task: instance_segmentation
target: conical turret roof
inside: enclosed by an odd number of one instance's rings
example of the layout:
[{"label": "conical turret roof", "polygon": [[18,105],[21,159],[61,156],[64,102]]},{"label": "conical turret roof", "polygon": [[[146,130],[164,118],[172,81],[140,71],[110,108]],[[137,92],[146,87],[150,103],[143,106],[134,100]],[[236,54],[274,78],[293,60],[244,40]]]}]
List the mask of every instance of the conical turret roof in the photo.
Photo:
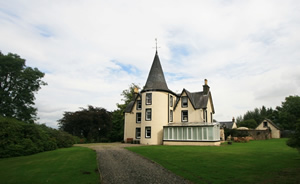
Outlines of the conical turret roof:
[{"label": "conical turret roof", "polygon": [[157,50],[151,67],[151,68],[145,85],[142,91],[165,91],[173,93],[171,90],[169,90],[166,82],[162,68],[158,55]]}]

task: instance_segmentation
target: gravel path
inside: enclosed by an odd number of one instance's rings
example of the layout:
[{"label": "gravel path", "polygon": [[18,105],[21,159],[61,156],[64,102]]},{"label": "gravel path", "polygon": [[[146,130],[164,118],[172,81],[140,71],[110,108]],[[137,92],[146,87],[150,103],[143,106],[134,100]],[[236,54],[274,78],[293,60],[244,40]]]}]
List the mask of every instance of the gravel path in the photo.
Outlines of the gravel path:
[{"label": "gravel path", "polygon": [[99,144],[87,146],[97,151],[97,155],[100,173],[102,184],[136,184],[145,183],[150,184],[157,183],[161,183],[165,184],[190,183],[189,181],[182,178],[172,173],[161,166],[153,162],[127,150],[122,147],[131,146],[138,146],[140,145],[122,144],[118,144],[115,143],[111,144]]}]

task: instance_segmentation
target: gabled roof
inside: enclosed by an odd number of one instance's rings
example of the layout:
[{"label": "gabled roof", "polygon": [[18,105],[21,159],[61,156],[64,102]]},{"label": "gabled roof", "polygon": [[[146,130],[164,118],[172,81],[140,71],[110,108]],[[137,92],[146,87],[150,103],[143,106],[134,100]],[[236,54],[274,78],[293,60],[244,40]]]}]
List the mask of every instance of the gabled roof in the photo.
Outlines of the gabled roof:
[{"label": "gabled roof", "polygon": [[189,92],[188,90],[184,89],[183,90],[181,94],[180,94],[175,103],[175,110],[184,92],[188,95],[187,96],[191,103],[194,109],[203,109],[207,108],[208,100],[211,99],[213,113],[215,112],[214,109],[211,93],[209,91],[208,94],[206,94],[202,91],[200,92]]},{"label": "gabled roof", "polygon": [[166,82],[162,68],[158,55],[157,50],[151,67],[145,86],[141,92],[150,91],[164,91],[169,92],[173,94],[176,94],[170,90],[169,89]]},{"label": "gabled roof", "polygon": [[223,128],[232,129],[234,123],[232,121],[229,121],[225,122],[219,122],[220,124],[220,128]]},{"label": "gabled roof", "polygon": [[132,112],[132,110],[134,106],[136,101],[137,101],[138,97],[142,97],[141,96],[139,92],[129,103],[126,107],[124,111],[124,113],[128,113]]},{"label": "gabled roof", "polygon": [[264,119],[258,126],[264,122],[266,121],[271,124],[276,128],[279,130],[281,129],[274,123],[269,119]]}]

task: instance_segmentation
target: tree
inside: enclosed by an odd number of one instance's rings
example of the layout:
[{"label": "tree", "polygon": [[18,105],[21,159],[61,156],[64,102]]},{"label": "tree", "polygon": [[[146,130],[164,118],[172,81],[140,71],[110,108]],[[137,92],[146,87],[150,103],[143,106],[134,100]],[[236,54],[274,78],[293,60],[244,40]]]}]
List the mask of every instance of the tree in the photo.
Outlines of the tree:
[{"label": "tree", "polygon": [[245,120],[239,123],[238,124],[239,127],[245,127],[254,129],[258,126],[257,122],[253,119],[249,119],[251,120]]},{"label": "tree", "polygon": [[112,130],[110,138],[113,141],[120,141],[123,139],[124,131],[124,111],[126,107],[134,97],[134,88],[136,88],[140,89],[141,88],[137,85],[133,83],[129,86],[129,88],[122,91],[121,96],[123,96],[123,98],[121,100],[125,103],[121,104],[117,104],[118,109],[113,112],[112,115]]},{"label": "tree", "polygon": [[65,131],[75,136],[76,136],[87,139],[88,142],[101,142],[108,141],[109,135],[111,131],[112,121],[111,114],[112,113],[103,108],[97,107],[95,107],[89,105],[87,109],[81,108],[81,110],[80,111],[72,112],[65,112],[62,119],[58,120],[60,129]]},{"label": "tree", "polygon": [[290,139],[287,141],[287,145],[294,148],[298,149],[298,150],[300,154],[300,119],[298,119],[296,124],[295,126],[296,128],[294,134],[292,134]]},{"label": "tree", "polygon": [[288,96],[290,97],[286,97],[284,102],[282,102],[282,106],[276,108],[278,112],[277,117],[278,119],[275,121],[280,124],[280,127],[286,130],[295,130],[296,126],[296,122],[300,119],[300,97],[298,96]]},{"label": "tree", "polygon": [[5,55],[0,52],[0,115],[7,117],[12,117],[22,121],[29,122],[33,123],[36,118],[37,108],[33,107],[35,98],[34,95],[42,86],[47,84],[41,80],[44,76],[44,73],[40,71],[36,68],[27,67],[25,64],[25,59],[23,59],[19,56],[15,54],[9,53]]}]

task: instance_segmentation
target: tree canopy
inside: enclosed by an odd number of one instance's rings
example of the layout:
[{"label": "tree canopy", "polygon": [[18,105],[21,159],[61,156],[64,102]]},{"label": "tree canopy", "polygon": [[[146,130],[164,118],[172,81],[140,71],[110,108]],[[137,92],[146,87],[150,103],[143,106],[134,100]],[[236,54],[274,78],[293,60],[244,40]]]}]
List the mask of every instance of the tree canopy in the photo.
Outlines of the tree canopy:
[{"label": "tree canopy", "polygon": [[29,122],[33,122],[36,118],[36,112],[37,110],[34,106],[34,102],[35,98],[34,94],[40,89],[42,85],[46,85],[46,83],[41,80],[44,76],[44,73],[40,71],[36,68],[27,67],[25,64],[25,60],[16,54],[9,53],[5,55],[0,52],[0,115],[7,117],[12,117],[22,121]]},{"label": "tree canopy", "polygon": [[58,120],[60,129],[69,133],[75,136],[76,136],[87,139],[87,142],[101,142],[108,141],[110,130],[111,132],[111,112],[107,111],[106,109],[89,105],[87,109],[83,108],[82,107],[80,111],[72,112],[65,112],[62,119]]},{"label": "tree canopy", "polygon": [[[269,119],[273,121],[276,124],[283,130],[295,130],[296,126],[296,122],[300,119],[300,97],[296,95],[294,96],[290,96],[286,97],[284,102],[282,102],[281,106],[277,106],[276,109],[268,108],[267,109],[264,105],[260,108],[256,108],[252,111],[247,111],[244,115],[237,118],[238,126],[242,126],[240,125],[246,126],[244,125],[250,122],[248,120],[255,120],[255,121],[257,125],[261,123],[264,119]],[[251,126],[253,126],[248,128],[251,128],[254,126],[254,122],[252,121]],[[244,122],[247,121],[246,123]]]}]

